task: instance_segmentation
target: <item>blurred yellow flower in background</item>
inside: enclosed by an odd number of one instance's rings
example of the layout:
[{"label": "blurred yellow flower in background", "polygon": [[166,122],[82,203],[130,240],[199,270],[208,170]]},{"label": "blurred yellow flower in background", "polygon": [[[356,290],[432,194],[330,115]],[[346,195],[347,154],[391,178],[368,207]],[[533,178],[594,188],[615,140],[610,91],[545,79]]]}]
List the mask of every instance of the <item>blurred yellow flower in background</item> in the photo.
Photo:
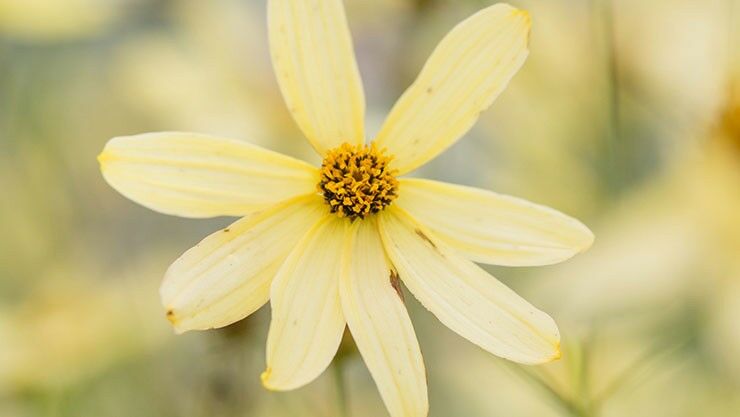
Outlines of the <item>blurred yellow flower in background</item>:
[{"label": "blurred yellow flower in background", "polygon": [[483,10],[456,26],[435,49],[414,84],[403,94],[370,146],[365,144],[364,93],[341,0],[272,0],[267,4],[272,63],[290,114],[324,161],[319,170],[301,161],[241,142],[199,134],[168,132],[113,138],[98,157],[107,183],[129,198],[156,211],[185,217],[244,216],[241,220],[203,240],[170,266],[160,292],[169,318],[178,332],[222,327],[246,317],[270,300],[272,316],[267,344],[267,369],[262,376],[263,385],[274,390],[292,390],[313,381],[332,362],[347,324],[392,416],[426,416],[428,406],[425,371],[416,337],[403,301],[399,278],[422,304],[451,329],[491,353],[524,364],[537,364],[559,358],[560,335],[554,321],[472,262],[513,266],[547,265],[563,261],[591,246],[593,235],[582,223],[554,210],[519,199],[472,188],[413,178],[396,179],[433,159],[463,136],[506,86],[528,55],[529,14],[500,3]]},{"label": "blurred yellow flower in background", "polygon": [[116,20],[119,16],[126,0],[0,0],[0,33],[5,33],[23,39],[35,41],[58,41],[62,39],[72,39],[86,36],[101,30]]},{"label": "blurred yellow flower in background", "polygon": [[153,351],[162,345],[167,336],[166,327],[148,318],[153,305],[140,301],[155,288],[153,284],[136,278],[152,272],[153,263],[149,259],[144,265],[137,265],[117,276],[119,280],[103,283],[80,279],[80,276],[93,275],[81,265],[57,265],[45,282],[28,300],[13,307],[0,309],[0,344],[3,353],[0,357],[0,395],[32,389],[58,389],[89,377],[110,367],[117,362]]}]

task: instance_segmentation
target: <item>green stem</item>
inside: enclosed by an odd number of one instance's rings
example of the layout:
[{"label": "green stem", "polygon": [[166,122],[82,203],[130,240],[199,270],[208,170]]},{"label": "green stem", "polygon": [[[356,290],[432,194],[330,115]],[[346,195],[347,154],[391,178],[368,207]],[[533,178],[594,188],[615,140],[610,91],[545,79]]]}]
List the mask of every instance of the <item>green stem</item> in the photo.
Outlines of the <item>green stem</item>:
[{"label": "green stem", "polygon": [[573,353],[572,358],[569,362],[573,368],[571,372],[572,383],[574,388],[574,400],[584,415],[593,416],[597,415],[596,411],[593,407],[592,400],[590,376],[591,358],[591,343],[592,335],[585,338],[576,346],[570,347]]},{"label": "green stem", "polygon": [[593,417],[590,411],[585,409],[575,401],[564,394],[552,384],[534,372],[521,365],[505,361],[504,363],[512,370],[526,380],[545,393],[564,411],[569,415],[573,417]]},{"label": "green stem", "polygon": [[602,0],[601,9],[606,57],[606,68],[608,80],[607,86],[608,104],[608,121],[609,129],[607,147],[609,166],[609,179],[611,191],[618,195],[624,185],[624,179],[621,171],[624,161],[622,126],[621,121],[620,75],[618,64],[619,60],[615,40],[614,4],[613,0]]},{"label": "green stem", "polygon": [[632,362],[632,364],[610,382],[609,385],[596,395],[593,400],[596,407],[600,407],[609,399],[621,390],[631,383],[638,387],[641,376],[644,380],[651,375],[650,369],[654,368],[662,360],[675,354],[685,348],[691,341],[691,339],[685,339],[676,343],[671,346],[667,346],[663,343],[657,343],[647,349]]},{"label": "green stem", "polygon": [[344,362],[341,358],[337,358],[334,363],[333,370],[336,391],[337,413],[337,417],[349,417],[347,394],[344,376]]}]

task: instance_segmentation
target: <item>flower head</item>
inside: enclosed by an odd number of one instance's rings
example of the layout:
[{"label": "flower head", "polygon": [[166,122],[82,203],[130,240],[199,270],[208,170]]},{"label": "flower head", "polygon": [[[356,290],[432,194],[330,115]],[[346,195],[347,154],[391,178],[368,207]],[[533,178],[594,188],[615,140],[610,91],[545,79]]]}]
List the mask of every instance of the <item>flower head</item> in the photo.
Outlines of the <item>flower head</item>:
[{"label": "flower head", "polygon": [[118,191],[143,205],[165,213],[190,217],[233,215],[244,217],[210,236],[180,257],[167,271],[160,293],[169,318],[178,332],[226,326],[250,314],[269,301],[272,311],[263,384],[273,390],[289,390],[305,385],[322,373],[335,355],[346,325],[350,330],[392,416],[426,416],[428,408],[425,371],[418,342],[398,287],[399,278],[416,298],[449,328],[491,353],[520,363],[537,364],[558,358],[560,337],[554,321],[495,279],[473,262],[513,266],[550,264],[562,261],[589,247],[594,237],[585,225],[557,211],[519,199],[473,188],[401,176],[426,163],[462,137],[504,88],[526,59],[530,20],[527,14],[502,3],[486,8],[458,25],[442,40],[411,87],[403,94],[374,140],[365,145],[364,96],[341,0],[269,0],[268,13],[271,55],[282,94],[295,121],[323,159],[321,168],[242,142],[189,133],[156,133],[112,139],[99,157],[104,178]]}]

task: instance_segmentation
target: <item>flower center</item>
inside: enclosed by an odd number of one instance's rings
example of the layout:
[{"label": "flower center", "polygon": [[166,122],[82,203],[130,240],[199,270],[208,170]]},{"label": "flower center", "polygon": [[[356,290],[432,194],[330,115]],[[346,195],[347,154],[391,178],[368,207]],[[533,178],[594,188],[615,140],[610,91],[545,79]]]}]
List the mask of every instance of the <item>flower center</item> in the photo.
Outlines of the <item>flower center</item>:
[{"label": "flower center", "polygon": [[362,218],[379,212],[389,205],[397,196],[398,182],[394,175],[397,171],[389,169],[388,164],[392,158],[387,156],[381,151],[376,148],[374,144],[357,146],[344,143],[339,147],[328,151],[320,170],[321,177],[318,187],[332,211],[341,217],[347,217],[351,219]]}]

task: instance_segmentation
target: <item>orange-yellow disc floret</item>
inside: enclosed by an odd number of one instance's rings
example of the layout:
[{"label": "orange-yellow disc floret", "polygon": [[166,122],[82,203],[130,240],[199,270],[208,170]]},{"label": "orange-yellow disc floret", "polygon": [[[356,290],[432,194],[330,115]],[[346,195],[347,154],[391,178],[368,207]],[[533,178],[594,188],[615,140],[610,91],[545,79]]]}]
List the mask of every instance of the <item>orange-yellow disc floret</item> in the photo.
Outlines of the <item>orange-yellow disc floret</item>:
[{"label": "orange-yellow disc floret", "polygon": [[356,146],[345,143],[339,147],[328,151],[320,169],[321,177],[318,187],[332,212],[340,216],[352,219],[361,218],[377,213],[389,205],[397,197],[398,187],[398,182],[395,176],[395,171],[389,168],[390,157],[384,155],[383,151],[379,151],[374,144]]}]

